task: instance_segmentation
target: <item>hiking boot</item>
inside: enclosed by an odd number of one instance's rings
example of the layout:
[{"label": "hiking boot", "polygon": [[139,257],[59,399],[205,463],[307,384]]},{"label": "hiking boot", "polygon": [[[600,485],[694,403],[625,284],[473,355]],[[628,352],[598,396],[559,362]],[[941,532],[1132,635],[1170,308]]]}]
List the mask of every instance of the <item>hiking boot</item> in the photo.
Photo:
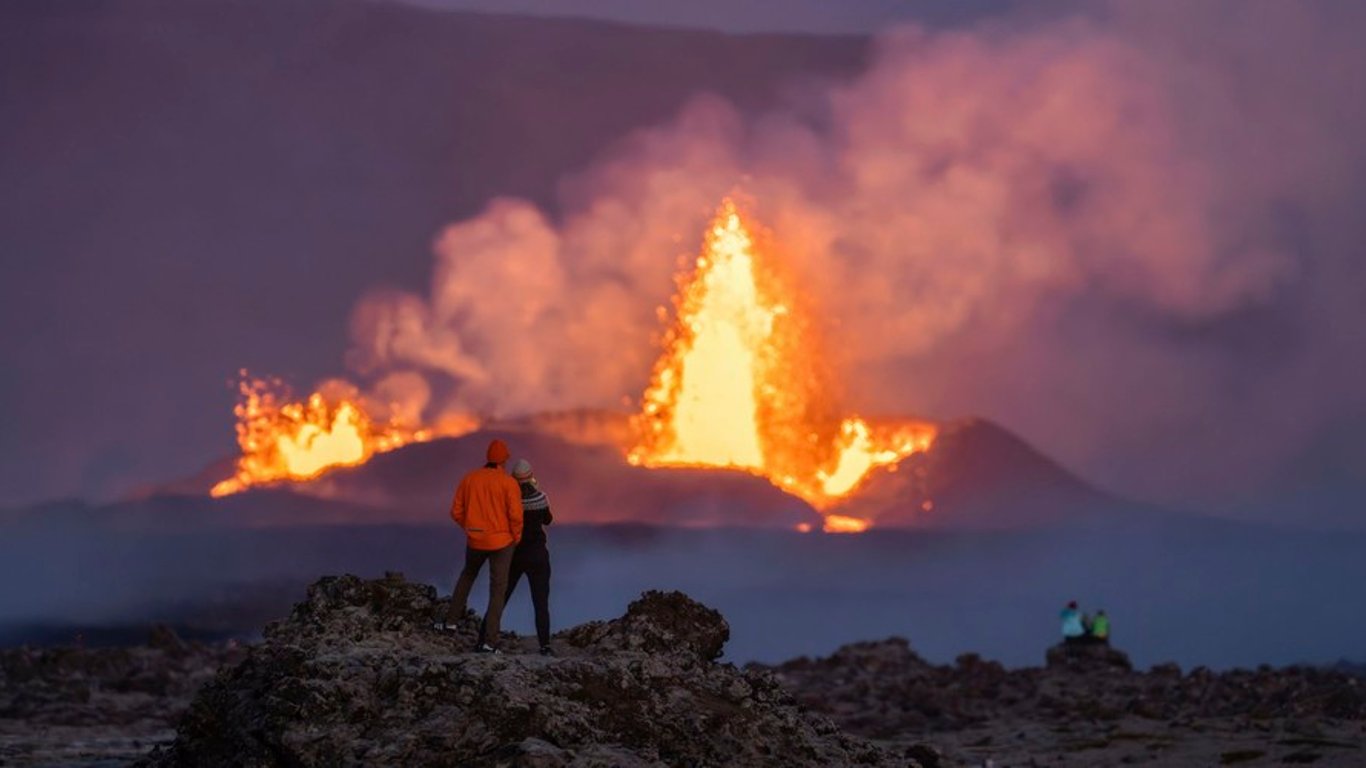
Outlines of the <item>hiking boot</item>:
[{"label": "hiking boot", "polygon": [[486,643],[482,643],[475,647],[475,653],[501,655],[502,652],[498,649]]},{"label": "hiking boot", "polygon": [[553,656],[556,654],[550,645],[546,645],[540,647],[539,651],[540,655],[545,656]]}]

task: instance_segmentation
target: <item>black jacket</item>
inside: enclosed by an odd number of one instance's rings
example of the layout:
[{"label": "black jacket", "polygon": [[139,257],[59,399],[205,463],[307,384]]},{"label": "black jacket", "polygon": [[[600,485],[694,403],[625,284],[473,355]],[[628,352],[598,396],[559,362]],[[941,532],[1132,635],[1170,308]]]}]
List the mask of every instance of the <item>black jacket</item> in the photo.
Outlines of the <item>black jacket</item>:
[{"label": "black jacket", "polygon": [[546,534],[544,528],[553,522],[553,517],[547,496],[532,482],[521,482],[520,487],[522,496],[523,516],[523,527],[522,538],[517,547],[518,551],[530,549],[544,549],[546,545]]}]

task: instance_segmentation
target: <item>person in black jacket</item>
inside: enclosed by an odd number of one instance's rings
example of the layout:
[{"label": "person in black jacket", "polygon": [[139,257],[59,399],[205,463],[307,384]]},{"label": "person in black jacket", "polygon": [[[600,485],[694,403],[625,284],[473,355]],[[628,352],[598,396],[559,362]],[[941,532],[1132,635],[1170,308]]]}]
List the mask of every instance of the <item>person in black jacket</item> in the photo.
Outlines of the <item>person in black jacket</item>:
[{"label": "person in black jacket", "polygon": [[[523,575],[527,575],[534,607],[536,629],[541,655],[552,655],[548,606],[551,571],[545,527],[552,523],[553,517],[547,496],[540,489],[530,463],[525,459],[519,459],[511,465],[511,475],[519,483],[523,510],[523,525],[522,538],[515,548],[507,582],[505,604],[511,597]],[[484,628],[481,624],[480,643],[484,642]]]}]

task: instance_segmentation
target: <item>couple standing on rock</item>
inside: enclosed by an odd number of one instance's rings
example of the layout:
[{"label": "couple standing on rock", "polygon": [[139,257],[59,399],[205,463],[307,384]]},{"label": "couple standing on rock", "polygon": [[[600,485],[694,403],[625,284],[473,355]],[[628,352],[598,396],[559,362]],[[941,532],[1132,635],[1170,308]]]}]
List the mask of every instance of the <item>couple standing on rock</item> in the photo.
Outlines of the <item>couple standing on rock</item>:
[{"label": "couple standing on rock", "polygon": [[551,655],[548,605],[551,569],[544,528],[553,521],[548,498],[540,489],[529,462],[522,458],[513,463],[510,477],[504,469],[511,455],[504,441],[494,439],[487,449],[485,465],[466,474],[459,483],[450,510],[451,518],[464,530],[467,539],[465,562],[444,618],[434,623],[437,630],[456,631],[458,619],[465,615],[469,592],[485,561],[490,565],[490,587],[488,608],[481,626],[476,652],[498,653],[501,616],[504,607],[524,573],[528,578],[534,606],[536,629],[542,655]]}]

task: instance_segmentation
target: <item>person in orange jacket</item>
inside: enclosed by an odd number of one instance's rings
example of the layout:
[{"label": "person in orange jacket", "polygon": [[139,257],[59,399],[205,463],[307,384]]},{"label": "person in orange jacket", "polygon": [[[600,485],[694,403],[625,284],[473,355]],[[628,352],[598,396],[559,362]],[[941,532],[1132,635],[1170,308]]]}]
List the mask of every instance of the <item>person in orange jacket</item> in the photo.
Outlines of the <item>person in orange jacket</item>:
[{"label": "person in orange jacket", "polygon": [[469,592],[485,561],[490,563],[489,603],[484,622],[487,629],[486,641],[478,644],[476,651],[497,654],[501,615],[504,605],[509,571],[516,545],[522,540],[523,512],[519,483],[503,470],[511,452],[503,441],[494,439],[487,449],[485,465],[466,474],[459,483],[450,508],[451,517],[465,532],[467,539],[465,561],[444,619],[436,624],[438,629],[454,631],[457,620],[465,614]]}]

